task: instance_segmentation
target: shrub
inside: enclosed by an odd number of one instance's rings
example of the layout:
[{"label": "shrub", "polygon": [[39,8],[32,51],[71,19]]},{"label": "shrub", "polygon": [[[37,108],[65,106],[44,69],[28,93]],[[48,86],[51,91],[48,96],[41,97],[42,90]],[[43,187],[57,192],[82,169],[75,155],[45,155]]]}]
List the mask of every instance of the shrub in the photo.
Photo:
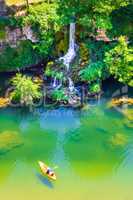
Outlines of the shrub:
[{"label": "shrub", "polygon": [[21,74],[17,74],[11,81],[12,85],[14,86],[14,90],[11,94],[11,99],[18,102],[18,100],[21,104],[22,105],[28,106],[33,105],[33,101],[36,99],[39,99],[41,96],[40,88],[40,84],[38,83],[34,83],[31,78]]},{"label": "shrub", "polygon": [[52,93],[51,98],[52,96],[52,99],[59,102],[62,101],[68,101],[68,97],[65,93],[63,89],[55,89]]},{"label": "shrub", "polygon": [[128,84],[129,86],[133,86],[133,51],[133,47],[128,47],[128,45],[125,37],[121,36],[118,41],[118,45],[117,43],[116,46],[105,54],[105,58],[104,60],[109,69],[110,73],[119,81],[125,84]]},{"label": "shrub", "polygon": [[92,83],[90,86],[89,91],[92,93],[96,93],[100,92],[101,88],[99,83]]},{"label": "shrub", "polygon": [[81,70],[79,74],[81,78],[81,80],[89,82],[96,81],[96,80],[104,78],[104,73],[106,72],[106,68],[104,64],[105,63],[103,63],[99,61],[99,62],[89,64],[86,68]]}]

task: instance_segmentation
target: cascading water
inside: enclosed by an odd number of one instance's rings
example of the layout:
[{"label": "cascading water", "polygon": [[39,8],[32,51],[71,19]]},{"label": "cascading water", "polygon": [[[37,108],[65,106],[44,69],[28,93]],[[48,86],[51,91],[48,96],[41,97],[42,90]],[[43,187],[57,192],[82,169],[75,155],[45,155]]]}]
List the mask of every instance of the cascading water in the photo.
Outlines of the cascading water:
[{"label": "cascading water", "polygon": [[[61,61],[63,61],[63,63],[66,67],[67,72],[69,72],[70,68],[70,65],[73,60],[76,56],[75,46],[76,48],[75,39],[75,23],[71,23],[70,26],[70,30],[69,43],[69,47],[68,51],[64,56],[59,59]],[[69,85],[69,91],[72,92],[73,92],[75,88],[74,89],[74,84],[71,78],[72,77],[68,77]]]},{"label": "cascading water", "polygon": [[53,83],[53,87],[54,89],[57,85],[57,78],[55,76]]},{"label": "cascading water", "polygon": [[75,40],[75,23],[71,23],[70,26],[70,30],[69,43],[69,47],[68,52],[64,55],[66,56],[61,57],[59,60],[63,61],[63,62],[67,69],[67,71],[69,71],[70,65],[70,64],[75,57],[76,56],[75,45],[76,47]]},{"label": "cascading water", "polygon": [[59,83],[57,87],[55,88],[60,89],[62,86],[62,80],[59,80]]},{"label": "cascading water", "polygon": [[62,80],[59,80],[55,77],[52,82],[52,87],[58,89],[60,89],[62,86]]},{"label": "cascading water", "polygon": [[71,78],[70,77],[68,78],[69,84],[69,91],[72,92],[75,90],[74,84]]},{"label": "cascading water", "polygon": [[[70,92],[72,93],[75,89],[74,84],[69,74],[70,69],[70,65],[72,61],[73,61],[76,56],[76,52],[75,48],[76,50],[75,35],[75,23],[71,22],[73,23],[70,23],[70,29],[69,42],[69,46],[68,51],[63,57],[59,58],[59,61],[62,61],[66,68],[66,71],[68,75],[68,82],[69,86],[68,87]],[[56,77],[55,77],[52,84],[52,87],[58,89],[62,87],[62,81],[58,81]]]}]

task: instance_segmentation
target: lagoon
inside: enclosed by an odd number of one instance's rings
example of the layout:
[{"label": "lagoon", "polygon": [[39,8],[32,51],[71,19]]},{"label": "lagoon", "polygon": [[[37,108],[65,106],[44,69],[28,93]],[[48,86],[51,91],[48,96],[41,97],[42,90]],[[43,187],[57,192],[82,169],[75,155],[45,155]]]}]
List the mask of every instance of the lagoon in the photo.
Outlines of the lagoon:
[{"label": "lagoon", "polygon": [[[117,109],[113,108],[108,108],[108,99],[103,98],[98,102],[88,104],[84,110],[78,110],[63,107],[51,109],[39,108],[34,112],[30,112],[23,109],[8,108],[0,110],[0,191],[1,199],[8,200],[30,200],[28,199],[37,200],[46,199],[50,200],[56,199],[61,200],[73,199],[80,200],[133,200],[133,194],[132,186],[133,182],[133,175],[132,171],[133,167],[133,139],[132,122]],[[57,175],[57,181],[53,182],[42,176],[37,161],[42,160],[50,166],[54,168]],[[121,108],[121,112],[124,109],[133,110],[129,107],[127,108]]]}]

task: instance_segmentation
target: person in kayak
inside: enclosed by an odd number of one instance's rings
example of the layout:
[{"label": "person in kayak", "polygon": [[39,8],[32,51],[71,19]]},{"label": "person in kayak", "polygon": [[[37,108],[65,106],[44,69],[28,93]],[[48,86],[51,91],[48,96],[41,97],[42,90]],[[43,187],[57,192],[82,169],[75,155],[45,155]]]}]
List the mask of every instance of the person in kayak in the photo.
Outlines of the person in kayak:
[{"label": "person in kayak", "polygon": [[52,176],[54,175],[54,172],[52,171],[53,170],[48,167],[47,170],[46,174]]}]

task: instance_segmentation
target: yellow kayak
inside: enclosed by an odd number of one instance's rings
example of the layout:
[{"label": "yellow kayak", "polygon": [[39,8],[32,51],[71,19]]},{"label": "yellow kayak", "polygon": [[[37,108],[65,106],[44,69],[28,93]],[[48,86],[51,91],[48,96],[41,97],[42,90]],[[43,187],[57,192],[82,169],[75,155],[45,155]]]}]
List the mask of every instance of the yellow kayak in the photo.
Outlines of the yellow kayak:
[{"label": "yellow kayak", "polygon": [[47,176],[49,178],[53,180],[56,180],[56,176],[53,170],[50,169],[46,164],[41,161],[38,161],[38,163],[40,167],[42,174]]}]

